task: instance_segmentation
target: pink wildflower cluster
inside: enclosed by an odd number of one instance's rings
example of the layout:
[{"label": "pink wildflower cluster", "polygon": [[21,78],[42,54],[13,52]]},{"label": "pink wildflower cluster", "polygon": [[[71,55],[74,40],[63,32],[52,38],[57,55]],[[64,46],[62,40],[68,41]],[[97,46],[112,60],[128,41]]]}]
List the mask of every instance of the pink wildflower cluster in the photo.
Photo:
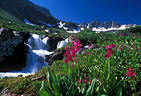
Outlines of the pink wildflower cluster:
[{"label": "pink wildflower cluster", "polygon": [[[89,82],[91,84],[92,84],[92,80],[91,80],[87,77],[86,76],[83,83],[86,84]],[[77,81],[79,84],[81,83],[82,79],[79,78]]]},{"label": "pink wildflower cluster", "polygon": [[127,77],[131,77],[131,79],[134,79],[132,78],[136,76],[136,72],[133,72],[133,68],[128,67],[130,68],[128,68]]},{"label": "pink wildflower cluster", "polygon": [[117,47],[113,44],[108,45],[110,46],[106,46],[107,51],[108,51],[105,55],[106,60],[107,59],[111,56],[112,56],[113,52],[112,48],[116,48]]},{"label": "pink wildflower cluster", "polygon": [[121,38],[123,35],[124,37],[124,33],[120,33]]},{"label": "pink wildflower cluster", "polygon": [[119,48],[119,50],[122,50],[123,48],[123,44],[121,44]]},{"label": "pink wildflower cluster", "polygon": [[[73,46],[70,47],[70,49],[67,45],[65,49],[66,51],[64,55],[66,58],[64,61],[66,63],[70,62],[69,61],[73,62],[75,59],[76,64],[78,60],[77,56],[76,58],[76,53],[80,51],[82,44],[81,46],[80,41],[78,38],[76,41],[72,41]],[[72,68],[74,65],[75,64],[72,64]]]}]

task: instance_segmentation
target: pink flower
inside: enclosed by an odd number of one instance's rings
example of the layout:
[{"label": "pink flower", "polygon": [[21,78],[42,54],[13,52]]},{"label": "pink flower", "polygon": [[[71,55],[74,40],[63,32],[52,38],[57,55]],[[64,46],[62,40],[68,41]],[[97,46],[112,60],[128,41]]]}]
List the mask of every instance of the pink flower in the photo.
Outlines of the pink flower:
[{"label": "pink flower", "polygon": [[71,67],[74,67],[74,64],[72,64]]},{"label": "pink flower", "polygon": [[128,48],[127,44],[125,47],[126,48]]},{"label": "pink flower", "polygon": [[70,50],[67,50],[64,55],[66,57],[70,54]]},{"label": "pink flower", "polygon": [[109,57],[107,54],[103,56],[105,56],[105,59],[108,59]]},{"label": "pink flower", "polygon": [[136,48],[136,47],[133,43],[132,48]]},{"label": "pink flower", "polygon": [[124,34],[122,33],[120,33],[120,36],[124,36]]},{"label": "pink flower", "polygon": [[114,51],[109,51],[104,55],[107,60],[111,55],[112,57],[113,52]]},{"label": "pink flower", "polygon": [[115,47],[116,47],[115,44],[111,44],[108,46]]},{"label": "pink flower", "polygon": [[[73,47],[72,45],[69,49],[67,45],[65,49],[66,51],[64,55],[66,58],[64,61],[66,63],[70,62],[69,61],[73,62],[75,60],[76,52],[79,52],[81,48],[82,45],[80,44],[80,40],[77,39],[76,41],[72,41]],[[76,59],[76,61],[77,61],[77,60]]]},{"label": "pink flower", "polygon": [[87,51],[87,55],[90,55],[92,53],[88,52]]},{"label": "pink flower", "polygon": [[76,44],[78,43],[73,41],[72,44],[74,45],[78,45]]},{"label": "pink flower", "polygon": [[88,47],[91,47],[93,45],[89,44]]},{"label": "pink flower", "polygon": [[87,77],[85,77],[84,84],[87,84],[87,81],[89,81],[89,78]]},{"label": "pink flower", "polygon": [[86,78],[84,79],[88,81],[90,79],[88,77],[84,77]]},{"label": "pink flower", "polygon": [[68,63],[68,60],[64,60],[65,63]]},{"label": "pink flower", "polygon": [[140,48],[136,48],[137,52]]},{"label": "pink flower", "polygon": [[71,46],[70,49],[72,52],[74,50],[74,46]]},{"label": "pink flower", "polygon": [[76,81],[80,84],[82,80],[80,78]]},{"label": "pink flower", "polygon": [[68,46],[66,46],[65,49],[66,51],[68,48]]},{"label": "pink flower", "polygon": [[111,44],[108,46],[106,46],[106,48],[108,52],[104,55],[107,60],[110,56],[112,56],[113,52],[112,48],[114,48],[115,51],[116,49],[116,48],[115,44]]},{"label": "pink flower", "polygon": [[87,80],[84,80],[84,84],[87,84]]},{"label": "pink flower", "polygon": [[90,84],[92,84],[92,80],[90,80]]},{"label": "pink flower", "polygon": [[80,43],[80,40],[78,39],[76,39],[77,43]]},{"label": "pink flower", "polygon": [[76,53],[77,52],[72,52],[71,55],[71,57],[75,57]]},{"label": "pink flower", "polygon": [[121,51],[123,48],[123,44],[121,44],[119,48]]},{"label": "pink flower", "polygon": [[132,78],[136,76],[136,72],[133,72],[133,68],[129,67],[128,70],[127,74],[126,72],[127,76],[127,77],[131,77],[131,79],[134,79]]},{"label": "pink flower", "polygon": [[128,70],[129,71],[133,71],[133,68],[129,67]]},{"label": "pink flower", "polygon": [[111,46],[106,46],[107,51],[108,50],[111,49]]}]

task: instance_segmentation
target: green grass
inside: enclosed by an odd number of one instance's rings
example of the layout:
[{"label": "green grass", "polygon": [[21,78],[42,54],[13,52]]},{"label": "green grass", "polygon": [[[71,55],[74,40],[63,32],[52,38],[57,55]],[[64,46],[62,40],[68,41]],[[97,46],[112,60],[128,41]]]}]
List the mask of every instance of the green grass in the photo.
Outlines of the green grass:
[{"label": "green grass", "polygon": [[[141,27],[139,26],[134,28],[130,28],[126,30],[120,31],[115,34],[111,33],[106,33],[102,32],[97,34],[88,29],[76,34],[72,34],[66,33],[64,29],[50,28],[48,29],[55,30],[60,34],[51,34],[48,36],[53,37],[51,36],[61,37],[65,38],[71,35],[75,38],[80,38],[82,45],[89,44],[95,44],[100,47],[98,50],[94,49],[90,49],[81,54],[76,55],[79,59],[78,63],[74,64],[74,67],[71,67],[72,62],[67,63],[69,64],[64,63],[64,59],[62,60],[55,61],[51,66],[45,67],[38,72],[33,76],[22,77],[8,78],[8,77],[0,79],[0,91],[4,90],[5,88],[9,88],[11,93],[22,94],[32,94],[32,96],[38,96],[40,93],[40,96],[45,96],[45,94],[49,94],[47,96],[53,96],[51,94],[62,94],[62,96],[68,96],[65,94],[72,94],[70,96],[128,96],[140,96],[141,94],[140,90],[141,80],[141,71],[140,73],[141,63]],[[25,31],[38,34],[44,34],[43,30],[37,31],[41,27],[28,25],[16,18],[11,15],[0,9],[0,16],[0,27],[7,27],[7,28],[19,31]],[[107,51],[105,47],[111,44],[116,44],[116,49],[113,54],[109,59],[105,59],[104,56]],[[136,75],[132,80],[125,75],[128,71],[128,67],[135,69],[132,71],[136,72]],[[92,80],[92,84],[89,83],[85,85],[84,82],[85,77],[90,77],[88,78]],[[121,50],[117,49],[122,45],[120,44],[124,44],[123,49]],[[82,81],[79,85],[77,81],[78,78],[82,79]],[[124,36],[120,36],[120,32],[124,34]],[[11,24],[7,24],[10,20]],[[38,78],[34,81],[33,78]],[[60,95],[53,95],[58,96]]]},{"label": "green grass", "polygon": [[[10,29],[18,31],[23,31],[30,32],[36,34],[45,34],[44,31],[45,30],[42,30],[40,26],[34,26],[26,24],[22,21],[13,16],[5,11],[1,9],[0,10],[0,27],[4,27]],[[10,22],[12,23],[9,23]]]},{"label": "green grass", "polygon": [[[74,96],[77,94],[77,96],[94,96],[99,94],[99,96],[103,95],[110,96],[116,95],[119,96],[122,94],[124,96],[128,95],[131,96],[139,96],[140,94],[140,86],[141,79],[140,75],[141,75],[140,69],[141,59],[140,60],[141,54],[141,48],[140,44],[141,40],[139,36],[141,35],[141,34],[137,33],[131,33],[127,32],[125,36],[120,36],[120,33],[114,34],[108,33],[104,33],[102,36],[102,33],[96,35],[100,35],[96,44],[101,46],[98,50],[92,49],[90,49],[86,51],[82,54],[78,54],[77,56],[79,59],[78,63],[74,64],[74,65],[73,69],[71,66],[72,62],[67,63],[69,64],[64,63],[64,59],[62,60],[55,61],[51,66],[43,68],[33,76],[26,77],[6,78],[0,80],[0,90],[2,90],[6,88],[10,88],[10,91],[15,93],[18,94],[32,94],[37,96],[38,95],[42,96],[44,94],[65,94],[63,95],[70,94],[72,95],[70,96]],[[109,59],[105,59],[104,56],[105,55],[107,51],[105,47],[110,44],[114,44],[116,45],[116,49],[113,54]],[[136,76],[132,79],[131,79],[126,76],[126,72],[128,72],[128,67],[134,68],[133,72],[136,72]],[[89,79],[93,80],[93,84],[92,85],[88,83],[87,85],[83,84],[83,82],[86,76],[90,78]],[[78,84],[77,81],[78,78],[81,78],[82,80],[81,84]],[[120,44],[124,44],[123,49],[121,50],[117,49],[122,45]],[[40,78],[36,80],[32,80],[32,78]],[[93,86],[94,83],[96,87],[91,87]],[[69,85],[70,87],[72,89],[69,89]],[[91,95],[86,95],[88,94],[93,94]],[[69,91],[67,90],[71,90],[71,92]],[[126,46],[127,48],[124,47]],[[65,91],[60,91],[63,90]],[[52,93],[47,93],[50,92]]]}]

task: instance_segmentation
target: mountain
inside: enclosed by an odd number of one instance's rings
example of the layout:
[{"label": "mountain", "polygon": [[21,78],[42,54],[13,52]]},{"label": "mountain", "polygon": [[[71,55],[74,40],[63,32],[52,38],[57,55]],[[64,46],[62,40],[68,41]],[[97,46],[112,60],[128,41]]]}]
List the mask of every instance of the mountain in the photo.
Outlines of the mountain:
[{"label": "mountain", "polygon": [[[50,13],[48,9],[41,7],[33,3],[28,0],[0,0],[0,28],[2,25],[3,24],[7,26],[5,27],[8,28],[19,31],[27,31],[29,32],[42,34],[46,33],[45,29],[46,30],[48,30],[52,27],[56,27],[56,28],[54,31],[54,29],[49,31],[48,32],[55,33],[55,31],[56,30],[59,30],[59,32],[62,32],[63,29],[63,32],[73,33],[77,33],[83,31],[81,30],[89,29],[93,31],[105,31],[122,30],[127,29],[127,28],[135,26],[134,24],[126,25],[121,25],[114,21],[104,21],[106,22],[93,21],[89,23],[83,22],[85,23],[79,24],[72,22],[67,22],[59,20],[53,17]],[[28,26],[30,25],[36,25],[34,26]],[[46,25],[44,26],[39,26],[41,25]],[[15,23],[16,21],[16,25]],[[2,20],[2,23],[1,22]]]},{"label": "mountain", "polygon": [[121,25],[114,21],[106,21],[102,23],[102,22],[97,21],[93,21],[89,23],[87,23],[85,22],[79,25],[81,27],[86,28],[90,28],[90,29],[94,28],[98,28],[102,27],[105,28],[109,28],[114,27],[115,28],[119,28]]},{"label": "mountain", "polygon": [[59,20],[58,20],[51,15],[48,9],[44,8],[34,4],[28,0],[0,0],[1,4],[0,2],[0,8],[6,11],[22,21],[25,21],[23,22],[39,25],[53,26],[57,26]]}]

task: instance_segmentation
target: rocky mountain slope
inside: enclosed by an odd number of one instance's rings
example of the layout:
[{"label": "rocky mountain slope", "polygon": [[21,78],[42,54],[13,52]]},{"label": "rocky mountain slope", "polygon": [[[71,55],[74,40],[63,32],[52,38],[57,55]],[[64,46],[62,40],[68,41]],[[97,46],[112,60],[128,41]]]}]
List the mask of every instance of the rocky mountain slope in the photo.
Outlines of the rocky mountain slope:
[{"label": "rocky mountain slope", "polygon": [[53,26],[57,26],[58,20],[51,15],[48,9],[44,8],[34,4],[28,0],[0,0],[1,4],[0,2],[0,8],[1,8],[6,11],[8,12],[17,18],[18,18],[23,21],[28,22],[30,22],[34,24],[40,25]]}]

